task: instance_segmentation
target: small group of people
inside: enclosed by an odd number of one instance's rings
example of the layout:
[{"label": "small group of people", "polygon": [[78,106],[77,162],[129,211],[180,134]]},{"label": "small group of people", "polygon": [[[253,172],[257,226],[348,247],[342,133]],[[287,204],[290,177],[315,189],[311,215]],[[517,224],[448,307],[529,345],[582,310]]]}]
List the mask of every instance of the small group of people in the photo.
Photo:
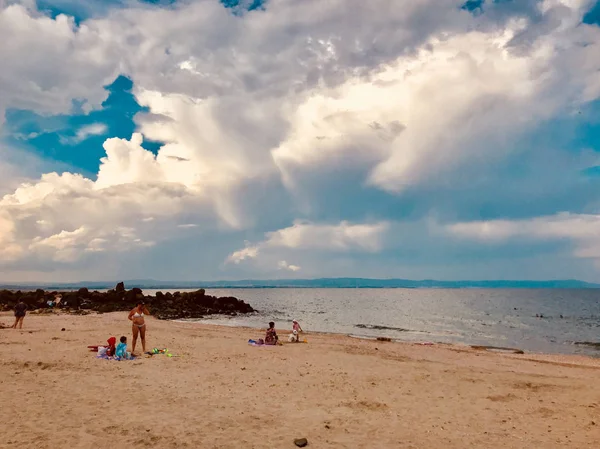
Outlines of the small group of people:
[{"label": "small group of people", "polygon": [[116,344],[116,337],[113,336],[107,339],[107,345],[91,346],[87,347],[93,351],[98,352],[100,358],[104,358],[113,357],[117,359],[125,359],[130,360],[134,358],[134,357],[131,353],[127,351],[127,337],[125,336],[120,337],[119,344]]},{"label": "small group of people", "polygon": [[[132,330],[133,340],[131,353],[134,357],[138,337],[140,337],[142,345],[143,352],[146,353],[146,341],[145,337],[147,328],[144,317],[150,314],[144,302],[139,300],[136,307],[129,312],[128,318],[132,323]],[[23,301],[19,301],[15,306],[14,311],[15,321],[11,328],[16,329],[22,329],[25,315],[26,317],[27,306]],[[124,344],[126,353],[127,337],[121,337],[119,346]],[[112,351],[116,354],[119,348],[115,347],[116,339],[115,337],[110,337],[115,339],[112,345],[113,349]],[[60,298],[57,298],[57,301],[51,305],[49,304],[50,307],[60,303]],[[110,351],[111,344],[109,338],[108,343],[108,351]]]},{"label": "small group of people", "polygon": [[138,337],[141,339],[143,352],[146,353],[146,342],[145,338],[146,332],[146,325],[144,317],[150,314],[144,302],[140,300],[134,309],[129,312],[128,318],[132,323],[132,333],[133,335],[132,352],[127,352],[127,336],[121,336],[118,345],[116,342],[116,337],[110,337],[107,341],[107,345],[95,346],[87,346],[92,350],[98,352],[100,356],[114,357],[118,359],[123,359],[130,360],[136,357],[135,350]]},{"label": "small group of people", "polygon": [[[269,327],[266,332],[266,335],[264,341],[264,345],[277,345],[279,341],[279,338],[276,332],[274,322],[269,322]],[[298,321],[294,319],[292,323],[292,332],[288,338],[288,342],[299,342],[299,333],[303,331]]]},{"label": "small group of people", "polygon": [[[135,351],[138,338],[139,337],[141,341],[143,353],[146,353],[146,334],[147,326],[144,317],[151,314],[143,301],[138,301],[136,307],[129,312],[128,318],[132,323],[132,332],[133,340],[131,353],[127,352],[127,337],[123,336],[120,339],[120,343],[116,346],[116,338],[112,337],[107,340],[108,346],[100,346],[106,349],[105,353],[109,356],[116,356],[120,358],[127,358],[136,357]],[[27,305],[21,301],[15,305],[15,322],[11,327],[15,329],[22,329],[24,317],[26,316]],[[275,329],[275,323],[270,321],[264,340],[264,345],[275,345],[279,344],[279,338]],[[298,321],[294,319],[292,323],[292,331],[289,335],[288,342],[300,342],[299,335],[303,330]]]}]

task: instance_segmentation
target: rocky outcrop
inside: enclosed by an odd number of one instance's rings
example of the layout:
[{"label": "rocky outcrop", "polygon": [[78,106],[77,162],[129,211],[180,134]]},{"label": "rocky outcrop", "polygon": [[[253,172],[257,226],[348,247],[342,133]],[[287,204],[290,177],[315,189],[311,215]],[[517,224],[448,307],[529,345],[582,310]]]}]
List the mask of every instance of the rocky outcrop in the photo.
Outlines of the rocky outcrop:
[{"label": "rocky outcrop", "polygon": [[199,318],[207,315],[216,314],[235,315],[239,313],[250,313],[255,311],[248,303],[234,297],[217,297],[206,294],[204,288],[193,292],[156,293],[156,296],[146,296],[141,289],[137,288],[127,290],[121,281],[115,288],[106,292],[90,291],[86,288],[81,288],[76,291],[45,291],[41,289],[34,291],[22,291],[0,290],[0,310],[12,310],[17,302],[22,301],[27,305],[29,310],[44,309],[49,308],[48,301],[52,301],[60,294],[62,298],[59,309],[69,312],[82,311],[93,311],[101,313],[120,311],[130,311],[140,299],[145,302],[152,315],[160,319]]}]

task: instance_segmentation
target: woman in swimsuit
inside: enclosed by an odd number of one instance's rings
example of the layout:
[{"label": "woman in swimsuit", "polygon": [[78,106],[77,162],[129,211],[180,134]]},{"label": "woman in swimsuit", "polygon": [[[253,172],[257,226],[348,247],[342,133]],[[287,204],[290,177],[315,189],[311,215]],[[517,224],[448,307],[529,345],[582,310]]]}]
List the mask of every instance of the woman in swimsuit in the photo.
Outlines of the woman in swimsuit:
[{"label": "woman in swimsuit", "polygon": [[265,345],[277,345],[278,339],[278,337],[275,328],[275,323],[273,322],[269,322],[269,327],[266,332],[265,341]]},{"label": "woman in swimsuit", "polygon": [[145,315],[149,315],[149,312],[144,303],[140,301],[134,309],[130,311],[128,319],[132,321],[133,340],[132,347],[132,355],[136,354],[135,353],[135,349],[137,340],[139,333],[141,340],[144,354],[146,352],[145,343],[146,324],[144,318]]}]

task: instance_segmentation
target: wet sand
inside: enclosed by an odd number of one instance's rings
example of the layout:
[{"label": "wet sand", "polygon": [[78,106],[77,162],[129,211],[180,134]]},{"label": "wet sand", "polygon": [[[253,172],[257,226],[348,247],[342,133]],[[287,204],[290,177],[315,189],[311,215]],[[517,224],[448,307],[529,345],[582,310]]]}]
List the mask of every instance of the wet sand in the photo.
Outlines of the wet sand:
[{"label": "wet sand", "polygon": [[[576,356],[517,355],[499,354],[446,345],[427,346],[361,340],[339,335],[307,334],[308,344],[287,344],[276,347],[250,347],[246,340],[264,336],[256,330],[148,320],[148,347],[166,347],[181,357],[169,358],[163,355],[123,362],[99,360],[85,346],[104,343],[109,336],[127,335],[130,341],[131,327],[124,313],[97,315],[27,315],[24,330],[0,329],[0,419],[4,426],[0,438],[0,448],[294,448],[293,439],[305,437],[313,448],[412,448],[416,449],[513,448],[597,448],[600,441],[600,360]],[[0,314],[0,323],[12,324],[12,314]],[[280,337],[287,337],[287,333],[279,329]]]}]

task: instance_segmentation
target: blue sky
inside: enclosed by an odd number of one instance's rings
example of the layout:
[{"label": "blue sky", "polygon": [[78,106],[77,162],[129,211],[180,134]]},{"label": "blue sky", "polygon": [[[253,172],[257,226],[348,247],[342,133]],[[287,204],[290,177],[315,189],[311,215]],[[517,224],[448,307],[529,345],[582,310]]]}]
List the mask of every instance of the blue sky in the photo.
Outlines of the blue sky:
[{"label": "blue sky", "polygon": [[[136,101],[131,92],[134,83],[126,77],[120,75],[115,81],[105,87],[108,96],[98,109],[85,114],[76,100],[69,114],[48,116],[38,114],[31,110],[11,109],[6,110],[6,121],[4,129],[5,141],[13,147],[20,147],[22,151],[29,151],[42,158],[55,160],[68,165],[74,170],[83,173],[87,176],[96,176],[100,163],[100,158],[106,155],[101,145],[109,137],[129,138],[136,129],[135,115],[145,110]],[[159,150],[160,142],[146,142],[144,146],[155,154]]]},{"label": "blue sky", "polygon": [[4,30],[15,44],[0,51],[9,68],[0,82],[0,252],[5,280],[55,280],[149,278],[174,280],[347,276],[457,279],[542,279],[573,278],[600,281],[600,83],[600,1],[563,2],[559,0],[491,1],[417,0],[388,9],[384,0],[342,7],[342,0],[324,2],[183,0],[179,1],[37,1],[37,7],[19,0],[0,7],[0,39]]}]

